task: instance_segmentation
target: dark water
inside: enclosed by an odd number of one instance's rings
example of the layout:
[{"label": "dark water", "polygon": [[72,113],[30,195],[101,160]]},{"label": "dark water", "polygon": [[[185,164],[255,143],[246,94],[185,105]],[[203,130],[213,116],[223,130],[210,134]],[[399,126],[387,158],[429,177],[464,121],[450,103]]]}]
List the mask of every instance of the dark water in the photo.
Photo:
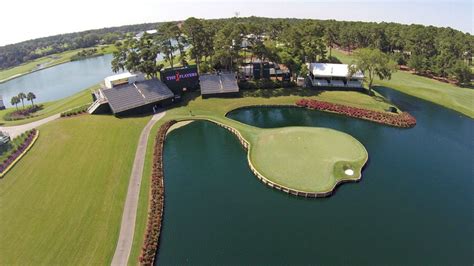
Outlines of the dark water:
[{"label": "dark water", "polygon": [[16,96],[20,91],[25,93],[34,92],[37,98],[35,102],[39,103],[56,100],[69,96],[94,85],[100,82],[106,77],[114,74],[111,68],[112,54],[76,61],[66,63],[45,69],[22,76],[4,83],[0,84],[0,94],[3,98],[5,106],[11,106],[10,101],[12,96]]},{"label": "dark water", "polygon": [[235,137],[223,129],[207,122],[196,122],[169,134],[165,147],[165,215],[158,259],[158,264],[252,264],[257,265],[334,264],[359,265],[365,264],[460,265],[472,265],[474,259],[473,178],[474,120],[439,106],[387,89],[379,90],[403,109],[410,111],[417,119],[417,127],[410,129],[399,129],[315,111],[286,108],[256,108],[232,112],[229,117],[260,127],[303,126],[316,126],[332,128],[349,133],[363,143],[369,152],[370,160],[359,183],[341,185],[332,197],[321,199],[305,199],[293,197],[267,187],[255,178],[248,168],[244,151]]}]

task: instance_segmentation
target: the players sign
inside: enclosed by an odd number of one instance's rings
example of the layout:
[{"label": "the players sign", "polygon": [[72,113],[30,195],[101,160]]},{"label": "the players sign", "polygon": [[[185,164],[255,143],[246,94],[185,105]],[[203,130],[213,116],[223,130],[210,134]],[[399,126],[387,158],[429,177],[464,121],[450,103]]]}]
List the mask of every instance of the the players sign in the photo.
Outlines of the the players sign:
[{"label": "the players sign", "polygon": [[172,68],[161,71],[161,80],[176,94],[183,93],[184,89],[188,90],[192,90],[197,88],[199,83],[199,78],[196,66],[189,66],[184,68]]}]

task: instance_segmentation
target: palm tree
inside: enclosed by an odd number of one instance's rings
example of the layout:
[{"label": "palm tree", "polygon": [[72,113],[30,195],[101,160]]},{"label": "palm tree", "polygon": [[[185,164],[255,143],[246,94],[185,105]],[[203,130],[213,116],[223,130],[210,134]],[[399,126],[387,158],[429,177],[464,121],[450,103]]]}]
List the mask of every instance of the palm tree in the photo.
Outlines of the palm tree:
[{"label": "palm tree", "polygon": [[31,101],[32,105],[33,107],[34,105],[34,104],[33,100],[36,99],[36,95],[34,93],[30,92],[26,95],[28,96],[26,97],[28,101]]},{"label": "palm tree", "polygon": [[18,110],[18,106],[17,106],[20,101],[20,100],[17,96],[13,96],[11,99],[11,104],[16,106],[17,111]]},{"label": "palm tree", "polygon": [[25,93],[21,92],[20,92],[17,97],[18,97],[19,101],[20,99],[21,101],[24,109],[24,99],[26,99],[26,97]]}]

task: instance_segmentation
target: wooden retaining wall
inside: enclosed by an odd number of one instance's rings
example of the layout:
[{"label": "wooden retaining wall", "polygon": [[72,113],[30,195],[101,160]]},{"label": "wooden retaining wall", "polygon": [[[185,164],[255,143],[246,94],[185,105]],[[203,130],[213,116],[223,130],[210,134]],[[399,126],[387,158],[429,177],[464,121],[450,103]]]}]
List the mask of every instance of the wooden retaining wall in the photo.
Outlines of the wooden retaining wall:
[{"label": "wooden retaining wall", "polygon": [[[153,168],[152,177],[149,194],[149,199],[147,225],[142,246],[142,249],[139,261],[141,265],[153,265],[157,250],[158,250],[163,216],[164,212],[164,184],[163,161],[163,152],[166,136],[169,128],[178,121],[171,120],[161,126],[155,141],[153,156]],[[255,168],[250,159],[250,144],[241,134],[237,129],[211,119],[186,119],[181,121],[194,120],[203,120],[208,121],[220,126],[234,134],[247,152],[247,161],[252,172],[261,182],[270,187],[284,192],[290,195],[298,196],[308,198],[326,197],[332,195],[336,187],[340,184],[348,182],[359,182],[361,174],[357,180],[344,180],[337,182],[333,188],[329,191],[323,192],[307,192],[295,190],[278,184],[266,178]],[[159,211],[155,212],[158,207]]]},{"label": "wooden retaining wall", "polygon": [[[341,184],[351,182],[358,182],[361,178],[361,174],[357,179],[351,180],[341,180],[337,182],[331,190],[322,192],[309,192],[301,191],[286,187],[278,184],[270,180],[261,174],[254,166],[250,158],[250,143],[242,137],[239,131],[232,127],[210,119],[204,119],[214,123],[220,126],[233,133],[238,139],[241,144],[247,152],[247,160],[250,168],[254,175],[262,182],[266,185],[270,187],[281,191],[291,195],[303,197],[307,198],[311,198],[326,197],[332,195],[335,191],[336,187]],[[292,106],[298,108],[300,107]]]}]

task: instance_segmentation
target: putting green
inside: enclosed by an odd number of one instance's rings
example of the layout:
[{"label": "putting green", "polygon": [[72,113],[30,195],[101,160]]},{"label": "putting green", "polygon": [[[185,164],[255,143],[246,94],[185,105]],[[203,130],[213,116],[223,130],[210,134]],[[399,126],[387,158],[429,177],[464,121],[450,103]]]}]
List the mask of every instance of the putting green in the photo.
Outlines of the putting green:
[{"label": "putting green", "polygon": [[297,192],[315,193],[322,195],[331,193],[337,184],[344,181],[358,181],[361,176],[361,170],[368,157],[368,153],[362,144],[350,135],[332,129],[307,127],[288,127],[273,129],[262,129],[252,143],[249,153],[250,162],[255,170],[272,183]]}]

